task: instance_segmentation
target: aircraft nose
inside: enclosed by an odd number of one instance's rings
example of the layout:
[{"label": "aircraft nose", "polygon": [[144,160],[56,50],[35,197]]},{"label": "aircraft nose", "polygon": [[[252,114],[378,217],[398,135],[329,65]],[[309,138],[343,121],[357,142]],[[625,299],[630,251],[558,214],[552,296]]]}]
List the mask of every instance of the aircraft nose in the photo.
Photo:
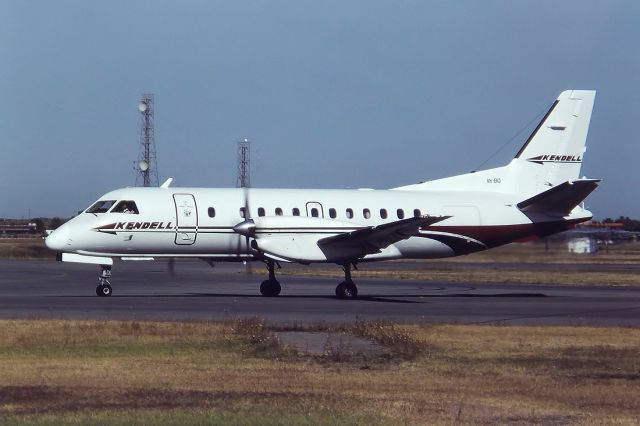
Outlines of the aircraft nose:
[{"label": "aircraft nose", "polygon": [[57,251],[62,251],[67,248],[71,241],[70,236],[69,228],[63,225],[62,226],[50,233],[45,239],[45,244],[49,249]]}]

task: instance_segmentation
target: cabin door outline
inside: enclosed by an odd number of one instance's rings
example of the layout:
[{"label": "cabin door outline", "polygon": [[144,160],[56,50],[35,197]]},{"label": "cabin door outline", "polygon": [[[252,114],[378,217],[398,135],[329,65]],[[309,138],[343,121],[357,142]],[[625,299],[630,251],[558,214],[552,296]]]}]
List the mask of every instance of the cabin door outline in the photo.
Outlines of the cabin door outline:
[{"label": "cabin door outline", "polygon": [[[324,216],[323,208],[321,203],[317,202],[307,202],[306,205],[306,212],[308,217],[314,217],[323,218]],[[316,209],[318,213],[318,216],[314,216],[312,215],[313,209]]]},{"label": "cabin door outline", "polygon": [[173,194],[173,196],[176,212],[176,226],[175,245],[193,245],[196,241],[198,229],[198,213],[195,198],[192,194]]}]

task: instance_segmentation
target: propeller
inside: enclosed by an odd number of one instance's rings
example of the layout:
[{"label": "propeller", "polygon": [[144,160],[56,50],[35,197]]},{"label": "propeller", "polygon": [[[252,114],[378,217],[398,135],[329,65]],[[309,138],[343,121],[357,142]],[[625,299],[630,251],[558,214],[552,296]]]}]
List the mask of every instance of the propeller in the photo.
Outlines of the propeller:
[{"label": "propeller", "polygon": [[[255,230],[256,226],[254,221],[251,218],[249,198],[249,187],[243,187],[244,203],[243,210],[244,208],[244,220],[232,228],[233,230],[241,236],[245,236],[245,244],[246,254],[251,254],[250,238],[255,236]],[[241,253],[241,246],[242,238],[239,236],[237,251],[239,257]]]}]

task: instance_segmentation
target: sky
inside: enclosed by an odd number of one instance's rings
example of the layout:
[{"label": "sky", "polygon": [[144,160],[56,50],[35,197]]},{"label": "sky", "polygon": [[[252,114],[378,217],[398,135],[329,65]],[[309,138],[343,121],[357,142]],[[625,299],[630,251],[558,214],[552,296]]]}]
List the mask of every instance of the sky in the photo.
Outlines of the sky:
[{"label": "sky", "polygon": [[247,137],[252,143],[252,187],[388,188],[475,170],[507,164],[525,140],[533,126],[526,127],[565,89],[594,89],[598,91],[581,174],[604,181],[586,201],[595,218],[626,216],[640,218],[638,174],[640,106],[640,1],[451,1],[307,0],[153,1],[117,0],[103,1],[0,1],[0,217],[71,216],[110,190],[135,184],[134,163],[138,155],[138,101],[143,93],[154,93],[156,146],[160,181],[173,176],[175,186],[227,187],[236,185],[236,142]]}]

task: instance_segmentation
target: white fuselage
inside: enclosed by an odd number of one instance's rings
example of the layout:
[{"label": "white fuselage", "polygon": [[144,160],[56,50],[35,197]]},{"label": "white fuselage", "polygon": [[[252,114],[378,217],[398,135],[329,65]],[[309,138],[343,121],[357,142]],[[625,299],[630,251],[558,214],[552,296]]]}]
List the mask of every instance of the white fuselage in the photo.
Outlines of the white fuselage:
[{"label": "white fuselage", "polygon": [[[367,255],[358,261],[383,260],[405,258],[438,258],[470,253],[514,241],[557,232],[591,217],[589,212],[577,207],[570,216],[559,220],[548,219],[534,223],[514,205],[519,201],[514,195],[492,192],[377,190],[243,189],[179,188],[124,188],[105,194],[100,200],[114,201],[113,206],[124,200],[133,201],[137,207],[135,213],[114,212],[82,213],[63,225],[46,239],[47,246],[57,251],[93,256],[136,258],[151,257],[198,257],[225,260],[239,260],[257,258],[266,253],[275,259],[305,263],[337,261],[319,251],[316,242],[321,238],[422,215],[450,217],[421,230],[418,235],[394,243],[377,253]],[[235,231],[234,227],[250,217],[257,225],[255,238],[249,238]],[[242,209],[248,201],[249,214],[243,217]],[[255,239],[258,243],[251,248],[251,241]]]}]

